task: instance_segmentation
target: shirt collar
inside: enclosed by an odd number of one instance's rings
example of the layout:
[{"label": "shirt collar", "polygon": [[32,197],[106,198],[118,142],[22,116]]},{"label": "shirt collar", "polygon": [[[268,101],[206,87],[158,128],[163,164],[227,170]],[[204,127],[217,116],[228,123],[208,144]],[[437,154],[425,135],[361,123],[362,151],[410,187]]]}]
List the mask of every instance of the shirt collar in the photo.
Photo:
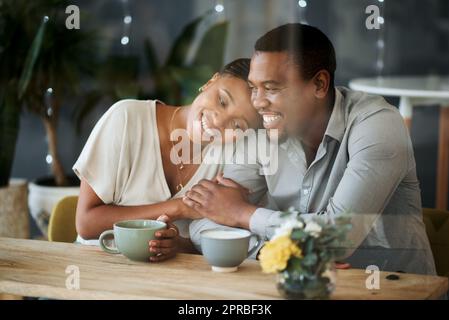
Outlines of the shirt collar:
[{"label": "shirt collar", "polygon": [[343,107],[343,97],[341,92],[335,87],[335,100],[332,113],[328,123],[327,128],[325,132],[325,136],[328,136],[334,139],[339,141],[341,143],[345,130],[346,126],[345,111]]},{"label": "shirt collar", "polygon": [[[343,101],[343,96],[341,92],[335,87],[335,100],[332,113],[327,126],[325,133],[325,135],[337,140],[341,143],[345,130],[346,126],[346,122],[345,111],[342,105]],[[296,139],[289,136],[285,141],[280,144],[280,147],[285,150],[288,149],[299,142]]]}]

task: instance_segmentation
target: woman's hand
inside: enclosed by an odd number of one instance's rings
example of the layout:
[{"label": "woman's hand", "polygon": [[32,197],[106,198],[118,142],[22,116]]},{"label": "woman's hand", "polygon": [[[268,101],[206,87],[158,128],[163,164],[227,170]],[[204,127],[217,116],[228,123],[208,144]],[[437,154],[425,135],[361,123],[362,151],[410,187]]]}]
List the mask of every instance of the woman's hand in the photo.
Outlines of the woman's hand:
[{"label": "woman's hand", "polygon": [[174,200],[177,201],[179,206],[179,210],[180,214],[178,219],[190,219],[194,220],[198,219],[202,219],[203,217],[200,213],[193,209],[189,207],[183,202],[182,198],[178,198]]},{"label": "woman's hand", "polygon": [[155,233],[156,239],[149,241],[149,251],[157,255],[150,257],[150,262],[158,262],[166,260],[171,258],[175,256],[179,249],[180,240],[178,228],[170,222],[170,218],[166,215],[161,215],[157,220],[165,222],[167,225],[167,229],[160,230]]}]

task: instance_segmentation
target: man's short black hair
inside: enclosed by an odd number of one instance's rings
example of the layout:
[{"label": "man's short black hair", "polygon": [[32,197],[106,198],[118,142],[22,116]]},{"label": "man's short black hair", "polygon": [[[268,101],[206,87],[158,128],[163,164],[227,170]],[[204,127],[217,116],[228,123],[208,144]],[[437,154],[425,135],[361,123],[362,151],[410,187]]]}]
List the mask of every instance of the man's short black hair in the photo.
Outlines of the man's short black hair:
[{"label": "man's short black hair", "polygon": [[330,87],[334,87],[334,75],[336,68],[336,60],[334,47],[328,37],[321,31],[315,27],[298,23],[290,23],[278,27],[268,32],[258,39],[255,45],[255,50],[262,52],[281,52],[285,51],[291,55],[294,61],[300,67],[300,73],[304,79],[309,80],[319,71],[324,69],[328,71],[330,75]]}]

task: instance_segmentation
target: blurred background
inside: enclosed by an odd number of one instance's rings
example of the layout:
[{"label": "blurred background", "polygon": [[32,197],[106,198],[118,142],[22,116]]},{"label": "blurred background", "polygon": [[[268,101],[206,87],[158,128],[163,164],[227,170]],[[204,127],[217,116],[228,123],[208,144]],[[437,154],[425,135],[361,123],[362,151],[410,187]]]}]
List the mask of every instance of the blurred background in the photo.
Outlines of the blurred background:
[{"label": "blurred background", "polygon": [[[125,98],[158,98],[173,103],[188,103],[202,83],[224,63],[240,57],[251,57],[256,39],[272,28],[288,22],[304,22],[318,27],[327,34],[335,46],[337,57],[336,84],[346,87],[352,79],[363,77],[414,75],[438,77],[449,74],[449,0],[247,0],[169,0],[100,0],[44,1],[2,0],[0,4],[0,44],[2,96],[7,102],[8,92],[19,92],[22,98],[9,104],[20,106],[19,123],[8,130],[18,133],[11,169],[13,177],[33,181],[45,177],[57,177],[59,184],[70,185],[71,169],[97,120],[115,101]],[[411,133],[422,191],[423,207],[435,207],[439,121],[440,105],[414,108]],[[65,10],[68,5],[77,5],[81,13],[79,30],[67,30],[64,23],[68,15]],[[380,8],[380,29],[367,30],[365,23],[367,18],[366,7],[373,4]],[[41,213],[35,212],[31,221],[31,236],[39,236],[45,223],[36,218]],[[13,147],[13,139],[9,138],[1,144],[4,151]],[[52,185],[51,179],[41,179],[37,185]],[[399,106],[399,98],[386,98],[395,106]],[[3,115],[2,130],[6,131],[6,116]]]}]

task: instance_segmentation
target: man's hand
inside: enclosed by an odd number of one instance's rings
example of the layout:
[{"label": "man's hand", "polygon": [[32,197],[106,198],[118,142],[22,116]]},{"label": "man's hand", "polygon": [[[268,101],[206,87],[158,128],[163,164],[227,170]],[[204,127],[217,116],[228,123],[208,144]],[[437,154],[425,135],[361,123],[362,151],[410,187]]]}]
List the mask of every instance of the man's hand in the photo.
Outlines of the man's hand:
[{"label": "man's hand", "polygon": [[157,239],[149,241],[149,251],[157,255],[150,257],[150,262],[159,262],[171,258],[175,256],[179,248],[179,230],[174,224],[170,223],[170,218],[166,215],[161,215],[157,220],[165,222],[167,225],[167,229],[160,230],[155,233]]},{"label": "man's hand", "polygon": [[177,215],[173,217],[172,215],[171,219],[173,220],[186,219],[190,219],[194,220],[203,218],[201,214],[190,207],[187,206],[182,199],[183,198],[178,198],[170,200],[176,202],[177,206]]},{"label": "man's hand", "polygon": [[205,217],[210,219],[220,224],[248,229],[250,217],[257,208],[248,201],[249,190],[230,179],[224,178],[220,174],[216,177],[215,182],[203,179],[189,191],[186,194],[183,200],[186,205],[195,210]]}]

